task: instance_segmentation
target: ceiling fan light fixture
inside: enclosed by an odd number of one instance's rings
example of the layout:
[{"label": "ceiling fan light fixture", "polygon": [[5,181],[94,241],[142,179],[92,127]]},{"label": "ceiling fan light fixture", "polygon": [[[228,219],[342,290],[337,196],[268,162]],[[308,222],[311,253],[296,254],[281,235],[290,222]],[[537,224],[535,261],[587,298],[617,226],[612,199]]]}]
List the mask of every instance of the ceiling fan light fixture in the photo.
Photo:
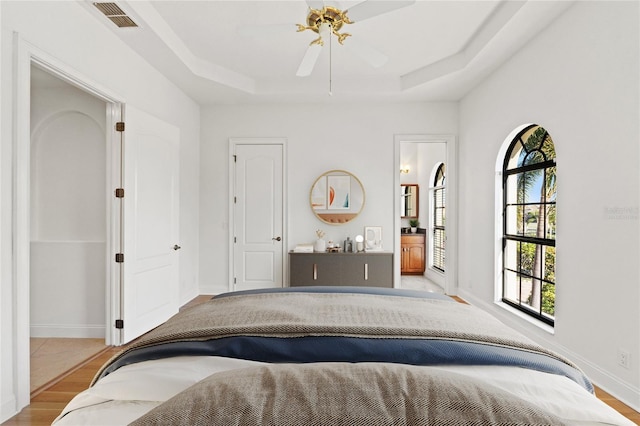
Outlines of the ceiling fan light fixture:
[{"label": "ceiling fan light fixture", "polygon": [[339,33],[344,24],[350,24],[354,23],[346,16],[346,11],[342,11],[332,6],[326,6],[320,10],[318,9],[310,9],[307,19],[307,25],[297,24],[298,32],[309,30],[316,32],[321,36],[317,39],[313,40],[310,44],[318,44],[323,45],[322,38],[321,29],[328,26],[333,34],[338,38],[338,41],[341,45],[347,37],[352,35],[348,33]]}]

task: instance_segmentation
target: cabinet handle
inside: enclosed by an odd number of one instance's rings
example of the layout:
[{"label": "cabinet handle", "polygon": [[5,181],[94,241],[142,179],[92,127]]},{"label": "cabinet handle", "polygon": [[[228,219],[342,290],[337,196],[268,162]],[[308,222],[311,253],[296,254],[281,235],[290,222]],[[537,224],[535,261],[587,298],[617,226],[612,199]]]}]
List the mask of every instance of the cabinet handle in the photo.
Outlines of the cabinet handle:
[{"label": "cabinet handle", "polygon": [[314,263],[313,266],[313,280],[317,280],[317,264]]},{"label": "cabinet handle", "polygon": [[366,262],[364,265],[364,280],[368,280],[368,265]]}]

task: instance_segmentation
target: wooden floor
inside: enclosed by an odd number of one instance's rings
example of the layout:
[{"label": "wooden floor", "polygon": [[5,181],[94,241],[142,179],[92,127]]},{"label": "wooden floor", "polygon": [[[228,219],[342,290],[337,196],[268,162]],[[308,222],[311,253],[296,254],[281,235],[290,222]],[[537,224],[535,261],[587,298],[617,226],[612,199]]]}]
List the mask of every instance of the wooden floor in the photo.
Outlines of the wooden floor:
[{"label": "wooden floor", "polygon": [[[2,424],[2,426],[30,425],[35,426],[49,426],[71,399],[77,394],[88,387],[98,369],[114,355],[124,348],[122,347],[111,347],[72,370],[32,398],[31,405],[27,407],[20,413]],[[636,424],[640,425],[640,413],[634,410],[600,389],[596,387],[596,396]],[[185,307],[199,303],[210,298],[210,296],[201,296],[188,303]]]}]

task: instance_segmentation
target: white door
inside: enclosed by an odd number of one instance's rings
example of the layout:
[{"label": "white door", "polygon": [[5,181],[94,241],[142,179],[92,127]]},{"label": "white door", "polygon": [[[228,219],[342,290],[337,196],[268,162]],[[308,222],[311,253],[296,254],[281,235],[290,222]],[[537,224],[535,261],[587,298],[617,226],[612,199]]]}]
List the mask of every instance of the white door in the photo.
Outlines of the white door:
[{"label": "white door", "polygon": [[125,125],[123,155],[123,186],[124,190],[123,209],[123,252],[121,294],[121,310],[123,323],[122,343],[126,343],[162,323],[178,311],[179,303],[178,259],[178,211],[179,129],[140,110],[127,106],[125,113]]},{"label": "white door", "polygon": [[244,290],[258,288],[282,287],[284,283],[283,262],[285,245],[283,231],[283,152],[284,148],[282,143],[236,143],[232,140],[234,161],[233,236],[233,280],[235,290]]}]

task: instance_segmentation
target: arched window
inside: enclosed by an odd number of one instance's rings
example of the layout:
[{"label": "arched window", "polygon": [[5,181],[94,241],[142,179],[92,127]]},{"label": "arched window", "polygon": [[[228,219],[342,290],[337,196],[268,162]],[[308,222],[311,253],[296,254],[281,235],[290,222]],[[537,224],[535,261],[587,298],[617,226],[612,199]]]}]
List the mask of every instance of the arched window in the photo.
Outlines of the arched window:
[{"label": "arched window", "polygon": [[431,254],[431,266],[441,272],[445,272],[445,221],[446,217],[445,212],[446,207],[445,198],[445,163],[440,163],[437,167],[431,189],[433,195],[432,212],[432,231]]},{"label": "arched window", "polygon": [[550,325],[554,325],[555,299],[555,270],[556,258],[555,247],[556,225],[556,172],[555,149],[551,137],[543,127],[536,125],[529,125],[517,134],[507,150],[503,165],[503,236],[502,301]]}]

